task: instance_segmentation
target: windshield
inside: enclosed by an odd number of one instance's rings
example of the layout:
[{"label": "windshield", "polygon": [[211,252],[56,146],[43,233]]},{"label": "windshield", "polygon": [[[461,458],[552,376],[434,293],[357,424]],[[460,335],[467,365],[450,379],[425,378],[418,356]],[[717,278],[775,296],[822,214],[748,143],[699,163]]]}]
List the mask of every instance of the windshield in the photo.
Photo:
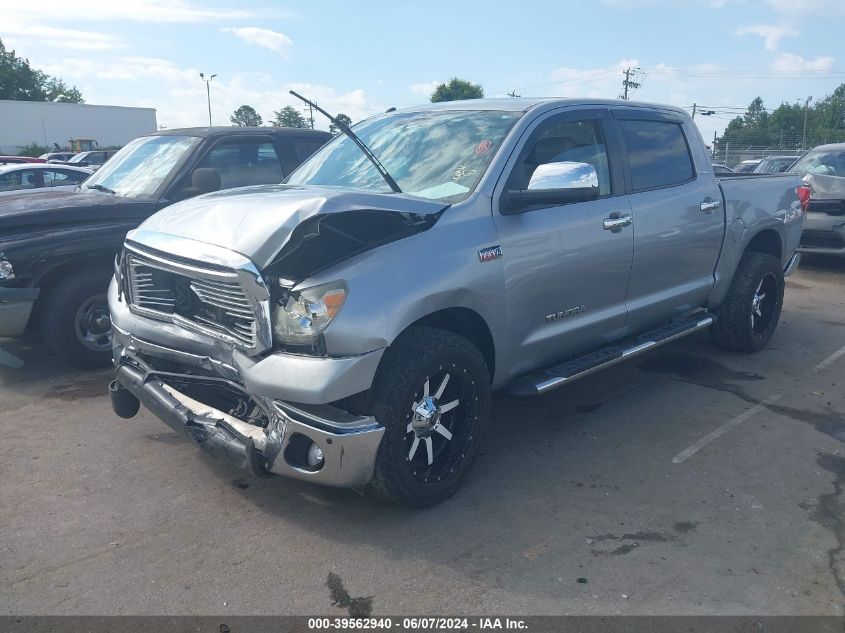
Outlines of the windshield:
[{"label": "windshield", "polygon": [[200,142],[201,138],[189,136],[149,136],[138,138],[130,142],[82,184],[82,188],[89,189],[111,190],[117,195],[127,197],[150,197],[155,193],[186,155]]},{"label": "windshield", "polygon": [[792,173],[797,173],[801,175],[814,174],[819,174],[837,176],[845,176],[845,149],[822,149],[812,151],[808,153],[794,164],[789,171]]},{"label": "windshield", "polygon": [[[376,156],[404,193],[430,199],[454,202],[465,199],[478,183],[508,132],[522,114],[517,112],[495,111],[451,111],[438,112],[394,113],[369,120],[355,126],[354,131]],[[392,190],[359,148],[346,135],[340,135],[305,162],[288,180],[289,184],[339,186],[388,193]]]}]

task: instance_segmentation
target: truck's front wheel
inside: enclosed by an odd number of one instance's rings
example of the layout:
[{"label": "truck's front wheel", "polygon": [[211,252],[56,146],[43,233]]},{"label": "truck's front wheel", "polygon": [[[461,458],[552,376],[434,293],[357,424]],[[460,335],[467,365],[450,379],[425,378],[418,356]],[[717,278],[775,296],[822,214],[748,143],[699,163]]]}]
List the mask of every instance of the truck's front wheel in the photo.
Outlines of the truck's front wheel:
[{"label": "truck's front wheel", "polygon": [[483,356],[471,342],[450,332],[424,327],[415,327],[406,332],[387,350],[373,388],[375,417],[386,429],[378,454],[371,489],[382,497],[413,507],[423,507],[435,504],[453,495],[460,485],[476,455],[490,412],[491,393],[489,372]]}]

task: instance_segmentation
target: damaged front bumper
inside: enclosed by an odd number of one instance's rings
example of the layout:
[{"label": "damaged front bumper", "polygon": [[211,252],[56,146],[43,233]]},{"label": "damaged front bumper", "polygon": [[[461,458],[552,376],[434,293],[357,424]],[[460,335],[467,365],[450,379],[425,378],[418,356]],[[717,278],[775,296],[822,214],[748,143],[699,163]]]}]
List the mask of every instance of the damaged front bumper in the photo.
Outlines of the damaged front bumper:
[{"label": "damaged front bumper", "polygon": [[[260,475],[271,473],[336,487],[361,487],[372,477],[376,455],[384,430],[372,417],[354,415],[330,405],[300,405],[248,394],[240,384],[222,377],[156,370],[126,347],[128,333],[117,331],[115,345],[116,380],[110,386],[113,408],[120,417],[132,417],[141,403],[173,429],[190,436],[202,447]],[[182,391],[178,387],[194,383],[239,392],[262,410],[265,426],[247,422],[201,402]],[[308,456],[313,444],[318,448],[319,461],[315,464]]]}]

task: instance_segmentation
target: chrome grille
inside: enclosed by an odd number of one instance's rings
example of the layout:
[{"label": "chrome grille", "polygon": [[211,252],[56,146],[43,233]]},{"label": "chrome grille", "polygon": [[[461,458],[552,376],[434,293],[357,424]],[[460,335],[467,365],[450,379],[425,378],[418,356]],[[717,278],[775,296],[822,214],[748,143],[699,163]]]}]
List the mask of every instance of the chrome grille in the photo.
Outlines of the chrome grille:
[{"label": "chrome grille", "polygon": [[207,333],[221,334],[248,349],[257,348],[256,304],[246,294],[236,274],[213,271],[205,272],[210,277],[218,277],[214,279],[197,276],[198,269],[187,265],[182,273],[179,265],[150,260],[133,253],[126,253],[127,288],[131,305],[153,316],[160,315],[183,325],[194,324]]},{"label": "chrome grille", "polygon": [[129,270],[130,295],[134,304],[140,307],[172,314],[175,303],[173,293],[170,288],[157,285],[162,283],[162,279],[157,279],[164,271],[150,267],[133,257],[127,258]]},{"label": "chrome grille", "polygon": [[[243,342],[250,346],[255,343],[256,335],[256,327],[254,313],[251,302],[246,296],[238,283],[193,279],[190,283],[190,288],[204,304],[217,308],[230,318],[230,333]],[[198,321],[214,327],[220,325],[202,314],[198,314],[194,316]]]}]

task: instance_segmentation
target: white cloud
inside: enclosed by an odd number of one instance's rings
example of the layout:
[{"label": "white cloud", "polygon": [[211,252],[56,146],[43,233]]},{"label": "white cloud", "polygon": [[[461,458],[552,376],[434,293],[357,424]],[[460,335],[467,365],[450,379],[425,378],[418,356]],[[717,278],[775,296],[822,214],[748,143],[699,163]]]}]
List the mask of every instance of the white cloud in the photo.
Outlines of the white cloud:
[{"label": "white cloud", "polygon": [[290,51],[293,45],[293,41],[283,33],[262,28],[256,27],[228,27],[220,30],[232,33],[241,39],[249,43],[272,50],[284,58],[288,60]]},{"label": "white cloud", "polygon": [[782,53],[777,56],[772,65],[773,70],[781,72],[804,72],[808,71],[821,72],[830,71],[833,67],[835,61],[833,57],[829,56],[820,56],[813,59],[806,59],[799,55],[788,53]]},{"label": "white cloud", "polygon": [[812,14],[817,15],[830,16],[838,14],[845,14],[845,4],[838,0],[767,0],[767,3],[776,11],[784,14],[800,16],[806,16]]},{"label": "white cloud", "polygon": [[750,34],[759,35],[764,41],[765,50],[774,51],[778,49],[781,39],[788,36],[795,36],[799,34],[794,28],[786,24],[776,25],[771,25],[761,24],[737,29],[734,33],[739,36]]},{"label": "white cloud", "polygon": [[274,10],[221,9],[209,8],[181,0],[85,0],[81,2],[70,2],[66,0],[38,0],[36,1],[15,3],[14,11],[4,11],[4,21],[14,19],[38,23],[47,20],[52,22],[61,21],[89,22],[94,21],[129,21],[163,23],[188,23],[226,21],[259,17],[285,17],[291,15]]},{"label": "white cloud", "polygon": [[[9,20],[3,27],[4,34],[10,33],[25,37],[30,42],[34,41],[40,45],[48,47],[81,50],[107,50],[119,48],[125,44],[115,36],[97,32],[33,25]],[[6,39],[7,44],[15,41]]]},{"label": "white cloud", "polygon": [[409,89],[412,93],[425,99],[429,99],[436,88],[442,81],[430,81],[428,82],[423,82],[410,84]]}]

